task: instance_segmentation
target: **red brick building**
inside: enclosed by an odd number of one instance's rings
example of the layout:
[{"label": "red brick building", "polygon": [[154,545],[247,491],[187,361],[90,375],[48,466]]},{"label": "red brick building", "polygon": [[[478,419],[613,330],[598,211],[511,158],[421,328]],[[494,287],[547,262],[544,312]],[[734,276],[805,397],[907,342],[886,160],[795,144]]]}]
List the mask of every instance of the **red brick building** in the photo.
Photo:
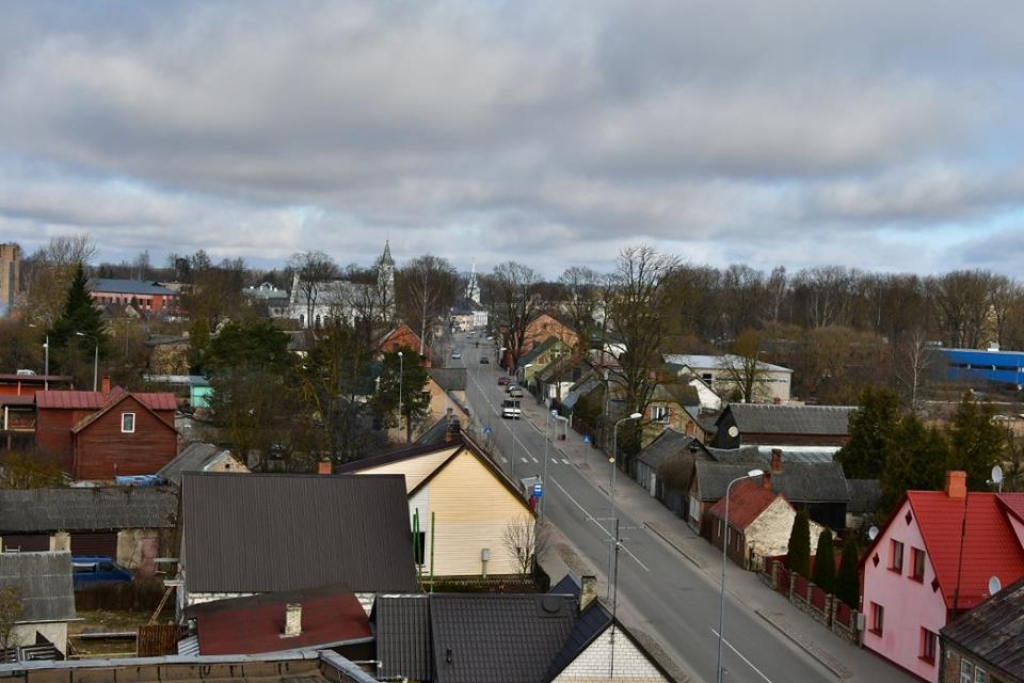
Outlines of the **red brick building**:
[{"label": "red brick building", "polygon": [[36,393],[36,446],[54,456],[58,464],[76,480],[112,480],[117,476],[154,474],[177,455],[177,432],[174,426],[176,403],[174,395],[169,393],[131,393],[119,387],[110,390],[106,386],[104,391],[51,391]]}]

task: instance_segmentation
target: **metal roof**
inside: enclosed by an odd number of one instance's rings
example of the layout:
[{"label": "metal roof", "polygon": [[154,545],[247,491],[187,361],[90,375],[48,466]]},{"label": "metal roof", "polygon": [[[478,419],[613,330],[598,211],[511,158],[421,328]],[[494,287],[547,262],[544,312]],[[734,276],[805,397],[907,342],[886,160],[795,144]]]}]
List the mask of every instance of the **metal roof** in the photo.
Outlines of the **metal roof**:
[{"label": "metal roof", "polygon": [[759,433],[790,434],[847,435],[850,414],[855,410],[856,406],[789,406],[766,404],[741,404],[733,403],[728,406],[719,419],[720,423],[727,413],[731,413],[742,435]]},{"label": "metal roof", "polygon": [[202,472],[212,462],[225,453],[231,455],[229,451],[212,444],[196,442],[188,445],[172,460],[156,473],[179,486],[183,472]]},{"label": "metal roof", "polygon": [[[792,503],[833,502],[849,502],[850,494],[841,466],[837,463],[784,462],[781,472],[771,473],[768,467],[763,468],[771,477],[772,490],[782,494]],[[698,460],[695,465],[700,497],[704,501],[715,501],[722,498],[730,481],[745,474],[752,469],[750,462],[725,463]]]},{"label": "metal roof", "polygon": [[676,455],[687,456],[692,463],[698,452],[707,457],[707,451],[699,441],[673,428],[667,428],[638,454],[638,460],[657,470],[669,458]]},{"label": "metal roof", "polygon": [[182,504],[186,587],[189,592],[255,593],[294,590],[343,583],[356,592],[409,591],[417,589],[404,477],[400,475],[361,475],[357,476],[185,473],[182,478]]},{"label": "metal roof", "polygon": [[111,279],[97,278],[89,281],[88,288],[91,292],[110,293],[116,294],[153,295],[176,296],[176,292],[156,282],[119,279]]},{"label": "metal roof", "polygon": [[1004,588],[974,609],[961,616],[940,631],[942,637],[986,664],[996,667],[1018,680],[1024,680],[1024,577]]},{"label": "metal roof", "polygon": [[76,617],[72,578],[71,557],[69,552],[23,552],[13,553],[0,553],[0,588],[16,588],[22,604],[22,613],[16,622],[66,621]]},{"label": "metal roof", "polygon": [[172,487],[122,487],[69,488],[17,490],[0,490],[0,534],[35,533],[62,531],[88,531],[175,527],[178,504],[177,488]]},{"label": "metal roof", "polygon": [[[745,479],[733,485],[729,498],[729,523],[732,527],[743,530],[750,526],[780,495],[770,489],[766,489],[760,480]],[[709,514],[718,519],[725,517],[725,506],[726,500],[725,495],[709,510]]]},{"label": "metal roof", "polygon": [[384,595],[377,597],[373,610],[378,659],[381,663],[380,676],[386,678],[402,677],[417,681],[430,681],[433,677],[434,664],[430,633],[430,595]]},{"label": "metal roof", "polygon": [[127,396],[132,396],[151,409],[156,411],[161,410],[176,410],[177,406],[175,396],[171,393],[166,392],[148,393],[140,393],[128,392],[120,387],[116,387],[108,393],[97,391],[44,391],[35,393],[36,405],[40,408],[93,410],[99,410],[113,404]]},{"label": "metal roof", "polygon": [[[697,371],[704,369],[721,369],[745,362],[742,357],[727,354],[719,356],[695,354],[662,354],[663,361],[672,365],[685,366]],[[758,370],[777,372],[792,373],[792,369],[758,360],[757,365]]]}]

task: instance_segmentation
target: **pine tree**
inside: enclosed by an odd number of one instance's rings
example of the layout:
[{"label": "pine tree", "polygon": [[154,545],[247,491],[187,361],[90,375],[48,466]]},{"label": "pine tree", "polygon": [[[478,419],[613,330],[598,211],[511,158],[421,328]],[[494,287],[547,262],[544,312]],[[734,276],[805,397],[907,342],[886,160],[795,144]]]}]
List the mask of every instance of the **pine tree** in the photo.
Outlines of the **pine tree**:
[{"label": "pine tree", "polygon": [[833,593],[835,589],[836,575],[834,552],[834,544],[831,530],[826,527],[822,529],[817,542],[812,580],[815,584],[828,593]]},{"label": "pine tree", "polygon": [[980,403],[968,392],[963,397],[952,420],[948,433],[950,448],[948,469],[962,470],[967,473],[967,490],[987,490],[987,481],[990,476],[992,466],[1001,461],[1007,446],[1006,431],[993,422],[994,409],[990,403]]},{"label": "pine tree", "polygon": [[908,414],[901,420],[886,454],[885,466],[879,479],[882,493],[883,514],[887,515],[908,490],[939,490],[942,486],[949,450],[947,443],[941,432],[934,428],[927,428],[915,414]]},{"label": "pine tree", "polygon": [[897,394],[891,390],[866,387],[861,395],[858,409],[851,414],[849,421],[849,438],[847,444],[836,454],[836,460],[842,464],[846,478],[853,479],[869,479],[879,477],[885,464],[886,451],[892,439],[892,435],[901,420]]},{"label": "pine tree", "polygon": [[790,570],[794,571],[803,576],[807,577],[809,573],[810,535],[808,513],[804,510],[798,510],[790,534],[787,559]]},{"label": "pine tree", "polygon": [[850,533],[844,541],[840,563],[835,584],[835,595],[843,602],[852,608],[857,608],[859,604],[859,553],[858,546],[855,536]]},{"label": "pine tree", "polygon": [[49,341],[52,347],[60,349],[69,346],[81,346],[86,339],[91,351],[94,344],[99,344],[102,356],[107,342],[107,337],[100,309],[95,304],[88,291],[83,265],[79,263],[76,268],[74,279],[66,294],[64,306],[60,317],[55,320],[49,331]]}]

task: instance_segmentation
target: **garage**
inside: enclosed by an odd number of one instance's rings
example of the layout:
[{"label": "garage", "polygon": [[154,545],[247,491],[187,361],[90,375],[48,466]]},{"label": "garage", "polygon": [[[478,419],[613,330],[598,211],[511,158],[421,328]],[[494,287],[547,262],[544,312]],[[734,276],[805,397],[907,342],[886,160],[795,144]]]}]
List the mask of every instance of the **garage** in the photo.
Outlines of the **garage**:
[{"label": "garage", "polygon": [[50,536],[47,534],[10,534],[4,535],[2,541],[3,551],[40,552],[50,551]]},{"label": "garage", "polygon": [[117,544],[118,535],[116,531],[107,532],[74,532],[70,534],[70,549],[73,556],[100,556],[117,558]]}]

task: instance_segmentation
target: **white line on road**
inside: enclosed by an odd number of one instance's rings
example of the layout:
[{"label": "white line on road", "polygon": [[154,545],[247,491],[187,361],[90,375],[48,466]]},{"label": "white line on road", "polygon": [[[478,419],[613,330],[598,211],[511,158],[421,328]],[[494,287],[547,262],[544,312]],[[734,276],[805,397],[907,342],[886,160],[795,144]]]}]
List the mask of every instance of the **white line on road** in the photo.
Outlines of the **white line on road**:
[{"label": "white line on road", "polygon": [[569,465],[571,464],[569,460],[563,458],[561,461],[561,463],[565,465]]},{"label": "white line on road", "polygon": [[[551,476],[551,482],[574,504],[583,512],[585,516],[603,531],[610,541],[613,537],[603,525],[595,518],[559,484],[555,478]],[[637,563],[640,567],[649,572],[649,568],[633,553],[624,546],[620,548]]]},{"label": "white line on road", "polygon": [[[728,640],[723,639],[723,643],[738,656],[756,673],[763,679],[769,683],[772,683],[770,679],[754,665],[742,654],[731,645]],[[714,628],[710,628],[711,632],[718,638],[719,634]]]}]

